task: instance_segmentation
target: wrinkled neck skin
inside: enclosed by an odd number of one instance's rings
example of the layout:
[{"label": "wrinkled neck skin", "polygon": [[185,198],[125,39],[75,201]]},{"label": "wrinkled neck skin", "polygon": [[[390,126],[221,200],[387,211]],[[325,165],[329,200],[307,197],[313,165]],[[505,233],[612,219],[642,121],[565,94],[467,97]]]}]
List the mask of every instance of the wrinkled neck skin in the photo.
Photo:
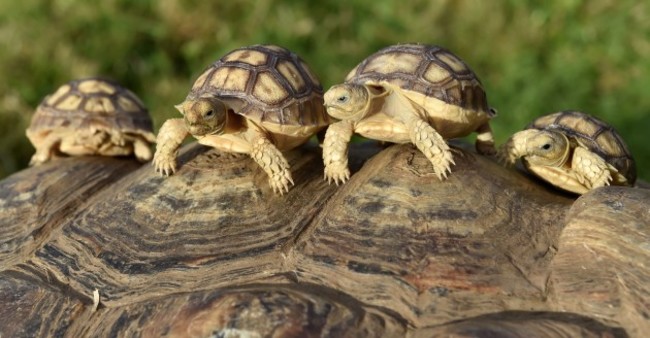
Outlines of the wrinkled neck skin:
[{"label": "wrinkled neck skin", "polygon": [[386,90],[381,92],[374,90],[367,86],[362,86],[367,93],[368,97],[364,106],[357,113],[352,115],[348,118],[345,119],[353,122],[357,122],[373,113],[375,113],[381,110],[385,102],[385,98],[387,94]]},{"label": "wrinkled neck skin", "polygon": [[372,113],[376,113],[382,111],[384,106],[386,102],[386,99],[390,93],[388,90],[384,89],[380,91],[376,89],[370,87],[364,86],[368,92],[369,98],[367,104],[364,108],[364,115],[354,120],[357,121],[368,116]]},{"label": "wrinkled neck skin", "polygon": [[[569,139],[562,133],[551,131],[525,130],[514,135],[514,143],[515,151],[518,157],[522,157],[530,164],[546,166],[559,167],[564,166],[568,160],[571,148]],[[543,148],[547,145],[551,145],[549,149]]]}]

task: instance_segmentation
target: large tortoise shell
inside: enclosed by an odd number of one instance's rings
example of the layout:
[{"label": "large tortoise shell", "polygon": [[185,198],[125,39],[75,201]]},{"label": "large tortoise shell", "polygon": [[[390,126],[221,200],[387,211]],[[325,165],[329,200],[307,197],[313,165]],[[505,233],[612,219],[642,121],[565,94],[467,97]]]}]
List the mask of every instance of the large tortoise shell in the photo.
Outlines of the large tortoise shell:
[{"label": "large tortoise shell", "polygon": [[613,166],[627,179],[630,184],[634,183],[636,179],[636,167],[634,159],[623,140],[613,127],[591,115],[579,111],[567,110],[543,116],[536,119],[527,126],[526,129],[551,130],[561,132],[587,149],[603,158],[605,161]]},{"label": "large tortoise shell", "polygon": [[206,96],[212,96],[228,101],[236,113],[259,122],[283,125],[310,126],[325,126],[331,122],[323,106],[323,89],[318,79],[301,58],[285,48],[273,45],[254,45],[233,50],[212,64],[198,77],[187,97],[188,100]]},{"label": "large tortoise shell", "polygon": [[39,131],[59,129],[69,129],[73,130],[91,128],[111,130],[117,130],[121,132],[141,135],[152,141],[156,140],[153,134],[153,124],[147,109],[139,98],[134,93],[111,80],[96,77],[74,80],[61,86],[53,94],[46,96],[38,106],[29,126],[30,131]]},{"label": "large tortoise shell", "polygon": [[381,49],[364,60],[350,72],[346,78],[346,82],[358,84],[380,84],[386,82],[405,90],[417,92],[429,97],[435,98],[449,104],[476,111],[484,112],[490,116],[495,116],[494,111],[489,108],[485,91],[480,81],[473,71],[462,60],[447,49],[437,46],[414,44],[398,44]]}]

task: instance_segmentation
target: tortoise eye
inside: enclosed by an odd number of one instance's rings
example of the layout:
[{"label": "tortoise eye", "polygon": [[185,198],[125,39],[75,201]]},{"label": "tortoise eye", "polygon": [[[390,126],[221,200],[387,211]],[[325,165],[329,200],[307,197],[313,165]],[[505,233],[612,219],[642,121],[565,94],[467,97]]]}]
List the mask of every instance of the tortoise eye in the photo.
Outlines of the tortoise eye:
[{"label": "tortoise eye", "polygon": [[205,115],[206,117],[210,117],[213,116],[214,112],[213,110],[210,110],[206,112]]},{"label": "tortoise eye", "polygon": [[541,147],[541,148],[545,150],[549,150],[551,148],[551,144],[547,144],[549,143],[545,144]]},{"label": "tortoise eye", "polygon": [[337,102],[340,103],[345,103],[349,100],[349,96],[345,95],[343,96],[341,96],[337,98]]}]

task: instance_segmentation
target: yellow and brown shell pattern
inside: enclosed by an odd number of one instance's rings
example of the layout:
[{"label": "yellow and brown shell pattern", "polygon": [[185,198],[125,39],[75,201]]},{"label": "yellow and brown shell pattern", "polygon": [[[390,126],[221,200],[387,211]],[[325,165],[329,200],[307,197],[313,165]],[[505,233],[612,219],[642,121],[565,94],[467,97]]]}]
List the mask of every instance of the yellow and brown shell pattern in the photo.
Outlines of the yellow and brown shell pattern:
[{"label": "yellow and brown shell pattern", "polygon": [[45,97],[36,110],[28,129],[33,132],[60,129],[69,129],[74,130],[92,128],[108,130],[117,130],[124,133],[129,133],[144,136],[147,140],[154,141],[153,124],[148,112],[141,100],[129,90],[110,80],[99,78],[87,78],[71,81],[61,87],[54,93]]},{"label": "yellow and brown shell pattern", "polygon": [[632,185],[636,179],[636,167],[634,159],[627,146],[621,137],[612,126],[602,121],[591,115],[579,111],[567,110],[540,117],[536,119],[527,126],[526,129],[532,129],[556,131],[560,132],[567,136],[574,143],[578,143],[585,147],[590,151],[598,155],[617,169],[619,173],[626,177],[628,184]]},{"label": "yellow and brown shell pattern", "polygon": [[208,96],[212,96],[229,102],[235,109],[236,113],[258,122],[285,125],[308,126],[326,126],[331,122],[323,106],[323,89],[317,77],[299,56],[285,48],[273,45],[254,45],[233,50],[207,68],[195,82],[187,98],[192,99]]},{"label": "yellow and brown shell pattern", "polygon": [[399,44],[384,48],[371,55],[363,61],[348,74],[345,82],[359,84],[378,84],[386,82],[405,90],[417,92],[429,97],[435,98],[452,105],[475,111],[485,112],[490,117],[494,116],[495,112],[489,108],[485,91],[478,77],[460,58],[445,48],[438,46],[415,44]]}]

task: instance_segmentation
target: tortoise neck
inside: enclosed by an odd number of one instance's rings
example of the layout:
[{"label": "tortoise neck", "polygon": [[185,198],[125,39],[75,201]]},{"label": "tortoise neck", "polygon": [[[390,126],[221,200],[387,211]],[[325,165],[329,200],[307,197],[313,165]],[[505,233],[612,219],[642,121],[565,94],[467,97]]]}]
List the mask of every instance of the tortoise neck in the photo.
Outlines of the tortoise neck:
[{"label": "tortoise neck", "polygon": [[226,117],[226,122],[224,126],[223,134],[230,134],[239,132],[245,129],[246,125],[245,118],[240,115],[234,112],[234,111],[228,107]]}]

